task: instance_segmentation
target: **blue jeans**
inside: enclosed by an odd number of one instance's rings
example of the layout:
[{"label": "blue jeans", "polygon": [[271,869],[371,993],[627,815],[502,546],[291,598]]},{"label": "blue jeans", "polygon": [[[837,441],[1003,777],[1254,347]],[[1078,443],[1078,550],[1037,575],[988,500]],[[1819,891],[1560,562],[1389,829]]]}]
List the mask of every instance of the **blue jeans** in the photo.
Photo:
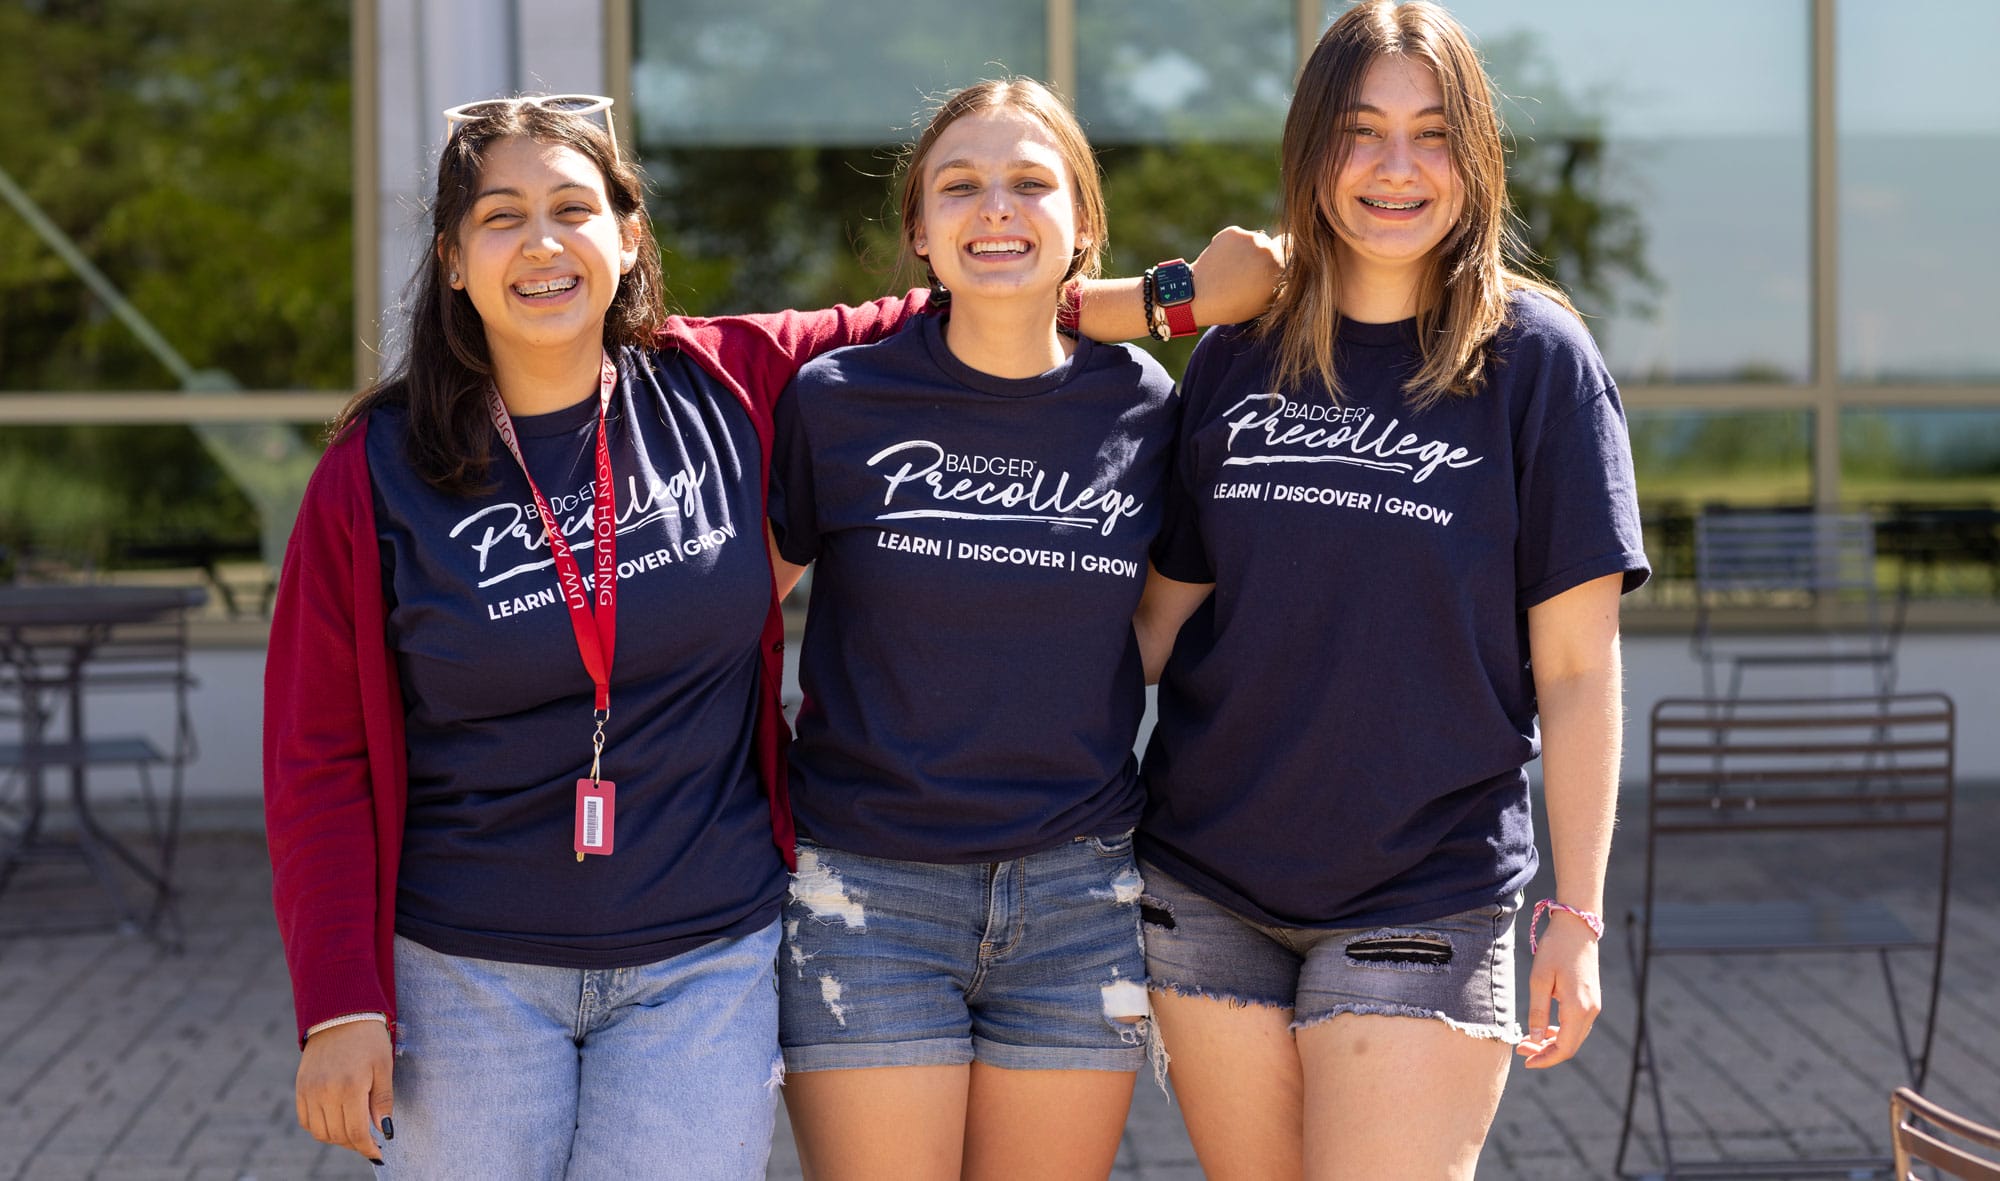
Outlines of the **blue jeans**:
[{"label": "blue jeans", "polygon": [[982,1063],[1009,1069],[1135,1070],[1146,1060],[1149,1011],[1136,905],[1142,889],[1129,833],[1116,837],[1083,836],[1023,858],[993,863],[941,864],[872,858],[799,840],[799,864],[785,912],[785,950],[780,968],[781,1034],[786,1065],[794,1071]]},{"label": "blue jeans", "polygon": [[779,938],[776,922],[753,935],[718,941],[650,965],[624,969],[578,970],[444,955],[400,936],[395,941],[399,1030],[393,1079],[395,1139],[384,1144],[385,1176],[394,1178],[617,1179],[648,1177],[763,1178],[769,1154],[779,1073],[773,964]]}]

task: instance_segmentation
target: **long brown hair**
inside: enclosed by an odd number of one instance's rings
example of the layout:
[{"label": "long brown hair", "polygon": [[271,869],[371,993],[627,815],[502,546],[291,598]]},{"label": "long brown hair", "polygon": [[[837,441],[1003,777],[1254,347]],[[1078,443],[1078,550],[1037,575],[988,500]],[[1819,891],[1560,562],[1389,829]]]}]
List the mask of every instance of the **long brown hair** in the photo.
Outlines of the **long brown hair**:
[{"label": "long brown hair", "polygon": [[436,194],[431,204],[431,241],[406,290],[407,340],[401,358],[388,375],[350,400],[331,426],[335,438],[380,405],[402,405],[408,409],[407,457],[419,476],[442,491],[463,494],[486,490],[493,432],[483,399],[494,373],[481,318],[468,295],[446,282],[448,247],[455,245],[480,189],[484,152],[495,143],[517,136],[571,148],[593,162],[603,177],[612,211],[638,249],[637,261],[620,283],[604,319],[603,344],[615,356],[622,345],[649,346],[666,321],[659,251],[646,213],[641,173],[622,160],[605,129],[585,116],[516,103],[459,125],[448,139],[439,161]]},{"label": "long brown hair", "polygon": [[1453,167],[1463,190],[1463,207],[1455,224],[1433,252],[1419,286],[1417,315],[1422,365],[1404,386],[1412,405],[1422,409],[1446,395],[1474,395],[1485,385],[1493,337],[1506,321],[1509,293],[1530,288],[1570,307],[1562,292],[1518,269],[1506,185],[1500,122],[1490,82],[1463,28],[1441,7],[1424,1],[1360,0],[1326,29],[1301,73],[1282,136],[1280,224],[1290,239],[1284,284],[1258,331],[1277,340],[1277,383],[1283,387],[1319,378],[1338,400],[1334,345],[1339,323],[1339,238],[1320,196],[1345,165],[1350,140],[1341,134],[1369,69],[1380,57],[1399,54],[1429,67],[1442,90]]},{"label": "long brown hair", "polygon": [[924,259],[915,252],[915,241],[921,225],[926,163],[942,132],[964,116],[997,108],[1016,110],[1033,118],[1047,128],[1071,174],[1078,243],[1063,281],[1099,275],[1108,235],[1108,218],[1099,166],[1087,138],[1068,104],[1052,89],[1033,78],[1011,77],[980,81],[950,94],[935,108],[917,141],[903,154],[898,200],[901,269],[910,276],[924,276],[936,286]]}]

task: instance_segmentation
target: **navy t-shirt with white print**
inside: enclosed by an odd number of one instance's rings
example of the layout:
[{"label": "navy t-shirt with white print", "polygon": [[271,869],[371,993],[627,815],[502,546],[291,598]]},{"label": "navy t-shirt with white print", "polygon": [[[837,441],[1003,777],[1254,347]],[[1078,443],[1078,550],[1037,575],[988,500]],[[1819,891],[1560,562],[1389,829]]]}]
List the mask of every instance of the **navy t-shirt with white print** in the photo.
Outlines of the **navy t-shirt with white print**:
[{"label": "navy t-shirt with white print", "polygon": [[[397,898],[397,932],[447,954],[566,967],[605,968],[651,963],[715,939],[748,933],[774,921],[786,879],[751,751],[759,678],[759,637],[770,603],[770,570],[762,529],[758,441],[746,410],[729,391],[683,354],[624,349],[608,422],[617,517],[618,626],[602,777],[616,783],[614,853],[577,861],[573,850],[575,781],[590,771],[591,693],[532,495],[516,461],[496,446],[490,495],[447,496],[423,482],[402,456],[407,422],[399,407],[375,411],[367,437],[388,610],[387,630],[406,701],[410,791]],[[593,577],[593,477],[598,401],[594,394],[569,409],[513,419],[525,460],[572,544],[583,575]]]},{"label": "navy t-shirt with white print", "polygon": [[816,561],[800,674],[805,694],[790,755],[792,803],[801,832],[822,844],[873,857],[960,864],[1025,856],[1078,836],[1123,833],[1137,821],[1141,806],[1132,744],[1144,709],[1143,673],[1131,625],[1159,524],[1177,411],[1171,382],[1156,362],[1134,349],[1082,340],[1063,365],[1036,377],[1011,381],[978,372],[950,354],[940,317],[926,316],[894,338],[829,353],[806,366],[778,404],[770,512],[782,556],[798,565]]},{"label": "navy t-shirt with white print", "polygon": [[1525,619],[1528,608],[1589,580],[1621,572],[1628,592],[1647,578],[1625,424],[1616,389],[1582,323],[1545,296],[1516,294],[1483,391],[1412,411],[1401,386],[1419,367],[1415,322],[1341,325],[1336,352],[1343,390],[1337,404],[1320,384],[1274,392],[1274,348],[1239,329],[1218,329],[1202,342],[1184,377],[1184,429],[1176,461],[1173,518],[1156,560],[1166,576],[1216,587],[1181,632],[1159,688],[1159,717],[1143,763],[1148,806],[1141,828],[1141,855],[1209,897],[1259,922],[1318,928],[1419,922],[1493,902],[1524,886],[1537,867],[1524,765],[1540,752]]}]

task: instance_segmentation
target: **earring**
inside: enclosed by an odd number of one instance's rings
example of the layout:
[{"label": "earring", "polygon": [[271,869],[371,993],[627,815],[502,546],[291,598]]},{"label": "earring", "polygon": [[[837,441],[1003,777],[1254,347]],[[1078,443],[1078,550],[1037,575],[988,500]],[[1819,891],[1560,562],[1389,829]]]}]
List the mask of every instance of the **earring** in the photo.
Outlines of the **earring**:
[{"label": "earring", "polygon": [[459,276],[457,271],[451,271],[448,276],[448,282],[455,287],[459,281]]}]

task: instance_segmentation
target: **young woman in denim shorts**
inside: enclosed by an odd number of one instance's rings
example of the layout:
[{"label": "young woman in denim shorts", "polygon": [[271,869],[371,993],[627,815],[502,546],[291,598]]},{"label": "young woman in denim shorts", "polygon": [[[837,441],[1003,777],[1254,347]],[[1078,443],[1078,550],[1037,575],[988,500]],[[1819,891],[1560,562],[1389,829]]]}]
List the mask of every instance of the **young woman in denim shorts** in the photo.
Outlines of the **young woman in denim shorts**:
[{"label": "young woman in denim shorts", "polygon": [[974,85],[942,103],[910,154],[900,194],[905,249],[926,264],[949,305],[882,343],[835,351],[806,366],[779,403],[770,513],[780,585],[816,564],[800,672],[805,695],[789,763],[799,848],[779,965],[787,1101],[801,1154],[815,1178],[1101,1178],[1109,1173],[1149,1032],[1131,833],[1142,805],[1131,747],[1143,710],[1142,660],[1129,621],[1142,594],[1179,410],[1169,377],[1143,352],[1058,331],[1068,282],[1094,274],[1105,240],[1105,209],[1094,157],[1068,108],[1038,82],[1016,79]]},{"label": "young woman in denim shorts", "polygon": [[[1149,801],[1139,831],[1144,929],[1156,1018],[1193,1143],[1210,1178],[1471,1177],[1514,1053],[1538,1069],[1573,1056],[1600,1008],[1597,938],[1619,763],[1618,598],[1646,578],[1622,407],[1594,343],[1562,294],[1507,265],[1503,155],[1491,87],[1462,29],[1436,5],[1370,0],[1347,10],[1322,37],[1302,74],[1282,137],[1283,227],[1291,236],[1286,283],[1261,324],[1211,332],[1188,365],[1169,527],[1155,560],[1170,579],[1139,622],[1150,669],[1166,662],[1143,778]],[[1526,1035],[1516,1026],[1512,952],[1520,894],[1537,869],[1525,763],[1542,756],[1557,906],[1532,963]]]},{"label": "young woman in denim shorts", "polygon": [[[407,355],[394,374],[350,403],[306,494],[280,583],[266,684],[266,802],[278,917],[292,975],[301,1043],[297,1117],[315,1137],[368,1156],[394,1177],[763,1177],[781,1074],[773,968],[793,840],[783,789],[778,698],[783,633],[763,536],[772,405],[800,365],[817,353],[882,337],[924,307],[924,294],[817,312],[699,319],[667,315],[638,172],[597,117],[607,98],[493,100],[453,109],[438,177],[431,246],[413,279]],[[1099,332],[1139,319],[1139,299],[1108,284],[1090,310]]]}]

